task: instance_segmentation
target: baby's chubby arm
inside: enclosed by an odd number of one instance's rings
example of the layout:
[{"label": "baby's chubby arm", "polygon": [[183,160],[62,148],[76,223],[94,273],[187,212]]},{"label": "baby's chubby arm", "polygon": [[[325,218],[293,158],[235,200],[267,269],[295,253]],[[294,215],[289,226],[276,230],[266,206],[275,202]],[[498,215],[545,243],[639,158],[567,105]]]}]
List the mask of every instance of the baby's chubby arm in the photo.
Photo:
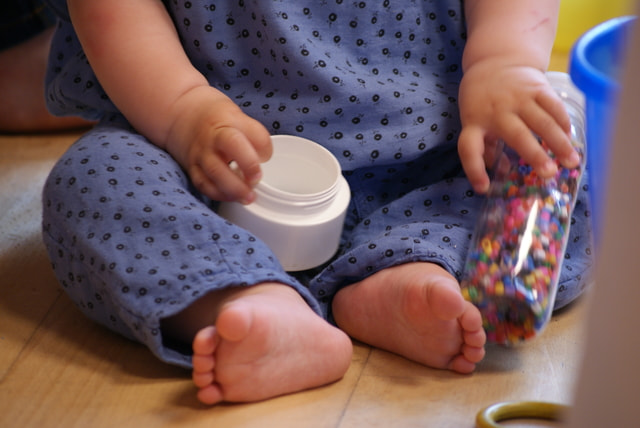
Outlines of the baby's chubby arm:
[{"label": "baby's chubby arm", "polygon": [[[268,131],[258,122],[245,115],[228,97],[210,86],[204,76],[194,68],[184,52],[173,24],[161,0],[67,0],[73,24],[95,74],[108,95],[133,126],[153,143],[169,152],[189,174],[196,187],[210,198],[218,200],[238,200],[249,204],[255,197],[252,188],[261,178],[260,163],[270,158],[272,149]],[[235,161],[240,171],[233,171],[229,166],[230,161]]]},{"label": "baby's chubby arm", "polygon": [[557,167],[530,132],[533,131],[542,138],[565,167],[577,167],[580,159],[570,143],[570,120],[562,102],[546,80],[545,75],[555,35],[559,0],[466,0],[465,9],[468,31],[468,39],[463,56],[463,75],[459,96],[461,119],[463,127],[458,142],[459,152],[464,169],[474,189],[480,192],[488,191],[489,179],[485,169],[495,157],[493,149],[496,139],[501,139],[516,150],[524,160],[533,166],[541,177],[550,177],[556,173]]}]

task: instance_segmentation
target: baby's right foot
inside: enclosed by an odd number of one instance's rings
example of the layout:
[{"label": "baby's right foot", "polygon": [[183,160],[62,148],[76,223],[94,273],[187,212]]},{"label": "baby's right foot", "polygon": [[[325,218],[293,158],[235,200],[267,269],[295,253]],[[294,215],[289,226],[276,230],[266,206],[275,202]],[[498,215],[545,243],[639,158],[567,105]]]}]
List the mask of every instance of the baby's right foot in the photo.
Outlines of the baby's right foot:
[{"label": "baby's right foot", "polygon": [[319,386],[338,380],[344,375],[351,361],[352,347],[351,341],[346,334],[331,325],[314,313],[298,293],[290,287],[277,284],[263,284],[238,291],[221,309],[215,325],[203,328],[196,335],[193,341],[193,381],[199,389],[198,399],[205,404],[214,404],[222,401],[237,402],[257,401]]}]

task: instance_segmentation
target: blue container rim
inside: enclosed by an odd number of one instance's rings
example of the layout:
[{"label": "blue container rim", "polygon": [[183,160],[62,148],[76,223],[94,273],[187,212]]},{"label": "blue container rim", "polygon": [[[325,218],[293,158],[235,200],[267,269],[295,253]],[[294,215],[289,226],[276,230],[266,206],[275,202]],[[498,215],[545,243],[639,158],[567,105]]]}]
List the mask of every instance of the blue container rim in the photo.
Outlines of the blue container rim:
[{"label": "blue container rim", "polygon": [[603,39],[609,38],[620,39],[619,32],[621,28],[625,28],[630,25],[636,20],[636,16],[623,16],[606,21],[594,27],[583,34],[573,46],[570,59],[569,73],[574,84],[584,92],[586,93],[588,89],[596,89],[597,93],[593,93],[589,92],[589,97],[594,96],[599,99],[606,99],[617,94],[620,88],[620,84],[614,79],[593,65],[590,60],[588,54],[591,47]]}]

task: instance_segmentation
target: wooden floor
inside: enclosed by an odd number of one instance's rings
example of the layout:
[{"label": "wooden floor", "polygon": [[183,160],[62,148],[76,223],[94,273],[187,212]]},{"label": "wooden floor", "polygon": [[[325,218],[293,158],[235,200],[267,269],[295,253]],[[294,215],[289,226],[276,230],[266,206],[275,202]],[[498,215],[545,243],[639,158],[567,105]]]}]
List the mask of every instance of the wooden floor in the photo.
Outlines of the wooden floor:
[{"label": "wooden floor", "polygon": [[87,320],[57,286],[40,239],[40,194],[43,181],[55,161],[79,134],[38,136],[0,136],[0,427],[162,427],[169,426],[210,427],[409,427],[413,426],[471,428],[476,414],[483,407],[503,400],[541,400],[570,403],[583,340],[581,327],[586,305],[583,299],[555,316],[541,338],[516,348],[489,347],[486,358],[473,375],[465,376],[425,368],[397,356],[356,343],[352,364],[343,379],[329,386],[253,404],[206,407],[197,403],[188,372],[159,362],[145,348],[117,336]]}]

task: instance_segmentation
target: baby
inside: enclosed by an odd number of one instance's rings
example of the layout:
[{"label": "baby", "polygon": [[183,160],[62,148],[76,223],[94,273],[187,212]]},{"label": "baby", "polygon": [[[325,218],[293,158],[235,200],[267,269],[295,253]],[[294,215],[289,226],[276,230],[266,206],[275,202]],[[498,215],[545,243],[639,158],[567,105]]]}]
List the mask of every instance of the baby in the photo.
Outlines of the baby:
[{"label": "baby", "polygon": [[[326,384],[341,378],[351,362],[352,338],[432,367],[470,374],[484,356],[485,335],[479,310],[462,298],[458,282],[477,213],[490,181],[486,169],[496,155],[495,139],[503,139],[545,178],[558,170],[531,132],[541,135],[562,165],[573,168],[580,162],[569,141],[570,122],[562,103],[544,78],[557,20],[558,0],[370,0],[356,1],[266,0],[208,1],[190,0],[67,0],[53,3],[61,18],[52,47],[47,94],[50,109],[58,114],[73,114],[102,121],[69,149],[52,171],[44,190],[44,236],[56,274],[65,290],[88,316],[147,345],[161,360],[191,368],[202,403],[257,401]],[[270,134],[297,134],[324,145],[338,158],[353,193],[339,251],[329,263],[308,272],[285,273],[270,249],[255,236],[217,216],[215,201],[253,202],[262,164],[271,154]],[[587,219],[577,215],[557,302],[562,306],[579,294],[589,264]],[[234,161],[241,174],[228,167]]]}]

